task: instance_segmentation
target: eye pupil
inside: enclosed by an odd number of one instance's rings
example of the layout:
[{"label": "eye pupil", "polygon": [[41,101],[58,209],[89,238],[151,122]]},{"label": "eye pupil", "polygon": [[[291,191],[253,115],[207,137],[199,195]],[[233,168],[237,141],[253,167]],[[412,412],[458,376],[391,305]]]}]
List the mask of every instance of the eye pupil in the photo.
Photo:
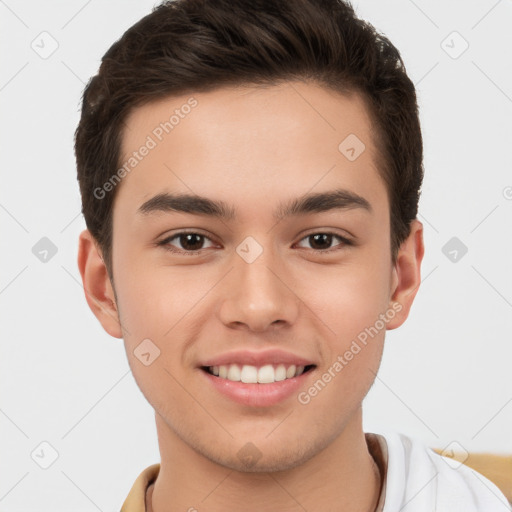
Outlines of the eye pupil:
[{"label": "eye pupil", "polygon": [[191,250],[196,249],[200,249],[203,244],[203,235],[190,233],[186,234],[180,235],[180,243],[184,249]]},{"label": "eye pupil", "polygon": [[[324,233],[318,233],[320,234],[315,234],[310,236],[310,240],[313,240],[313,243],[311,243],[311,246],[315,248],[322,249],[328,248],[331,246],[332,240],[332,235]],[[316,244],[317,246],[319,241],[320,243],[320,247],[315,247]],[[321,243],[324,242],[323,244]]]}]

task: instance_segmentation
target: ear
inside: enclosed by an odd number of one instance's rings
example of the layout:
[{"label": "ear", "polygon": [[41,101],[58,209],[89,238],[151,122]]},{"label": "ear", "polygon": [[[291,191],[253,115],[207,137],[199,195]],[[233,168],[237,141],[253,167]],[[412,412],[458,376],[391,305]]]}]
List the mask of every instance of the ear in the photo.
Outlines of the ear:
[{"label": "ear", "polygon": [[89,230],[85,229],[79,236],[78,265],[81,276],[86,299],[90,308],[101,324],[107,333],[116,338],[122,338],[122,330],[120,322],[113,288],[104,262],[96,241],[91,234]]},{"label": "ear", "polygon": [[423,230],[423,226],[421,222],[416,219],[411,222],[410,234],[400,247],[395,265],[392,271],[391,303],[396,315],[387,324],[387,330],[391,330],[396,328],[403,324],[407,318],[414,299],[421,283],[421,277],[420,268],[424,253]]}]

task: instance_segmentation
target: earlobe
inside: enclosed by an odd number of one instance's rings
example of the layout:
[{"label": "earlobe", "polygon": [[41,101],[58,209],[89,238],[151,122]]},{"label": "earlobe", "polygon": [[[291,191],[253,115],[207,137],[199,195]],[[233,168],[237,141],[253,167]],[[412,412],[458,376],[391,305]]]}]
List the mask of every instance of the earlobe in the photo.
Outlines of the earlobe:
[{"label": "earlobe", "polygon": [[114,291],[103,259],[96,243],[90,232],[86,229],[79,235],[78,265],[81,276],[87,302],[91,310],[100,322],[107,333],[116,338],[122,338],[122,331],[115,299]]},{"label": "earlobe", "polygon": [[421,263],[424,255],[423,226],[421,222],[416,219],[411,222],[410,234],[400,247],[393,272],[392,294],[390,302],[396,312],[394,318],[387,323],[387,329],[391,330],[396,328],[403,324],[408,316],[411,307],[421,282]]}]

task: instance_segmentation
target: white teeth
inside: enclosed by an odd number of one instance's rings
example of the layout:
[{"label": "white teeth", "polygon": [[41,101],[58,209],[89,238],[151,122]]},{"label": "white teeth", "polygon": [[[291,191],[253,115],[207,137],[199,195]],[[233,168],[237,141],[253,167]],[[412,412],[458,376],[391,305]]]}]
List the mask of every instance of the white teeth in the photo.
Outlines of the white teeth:
[{"label": "white teeth", "polygon": [[283,364],[280,364],[275,367],[270,364],[265,365],[259,368],[251,365],[244,365],[241,367],[236,364],[227,365],[213,366],[209,367],[209,372],[218,377],[237,382],[252,383],[252,384],[259,383],[263,384],[277,382],[300,376],[304,371],[305,367],[301,366],[291,365],[287,367]]},{"label": "white teeth", "polygon": [[274,369],[272,365],[265,365],[258,370],[258,382],[261,383],[270,383],[275,382],[275,373]]},{"label": "white teeth", "polygon": [[240,368],[236,365],[230,365],[228,371],[227,376],[228,380],[235,381],[240,381],[241,379],[241,373]]},{"label": "white teeth", "polygon": [[296,366],[294,365],[292,365],[287,369],[286,373],[286,377],[288,378],[292,378],[295,374],[296,370]]},{"label": "white teeth", "polygon": [[[240,380],[245,383],[257,383],[258,381],[258,371],[256,367],[252,366],[245,365],[242,367],[241,374],[241,378]],[[229,372],[228,375],[229,377]]]},{"label": "white teeth", "polygon": [[280,366],[279,364],[275,370],[275,381],[281,381],[286,379],[286,368],[282,363]]}]

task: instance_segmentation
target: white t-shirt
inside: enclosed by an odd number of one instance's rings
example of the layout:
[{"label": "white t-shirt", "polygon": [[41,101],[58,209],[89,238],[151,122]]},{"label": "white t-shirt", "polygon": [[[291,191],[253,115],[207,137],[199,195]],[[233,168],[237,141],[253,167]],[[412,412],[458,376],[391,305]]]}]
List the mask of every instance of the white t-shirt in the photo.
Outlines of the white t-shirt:
[{"label": "white t-shirt", "polygon": [[371,452],[381,469],[384,463],[384,483],[376,512],[503,512],[512,510],[506,498],[496,485],[480,474],[464,465],[453,467],[454,461],[438,454],[416,439],[396,432],[387,432],[379,434],[366,433],[366,438]]}]

